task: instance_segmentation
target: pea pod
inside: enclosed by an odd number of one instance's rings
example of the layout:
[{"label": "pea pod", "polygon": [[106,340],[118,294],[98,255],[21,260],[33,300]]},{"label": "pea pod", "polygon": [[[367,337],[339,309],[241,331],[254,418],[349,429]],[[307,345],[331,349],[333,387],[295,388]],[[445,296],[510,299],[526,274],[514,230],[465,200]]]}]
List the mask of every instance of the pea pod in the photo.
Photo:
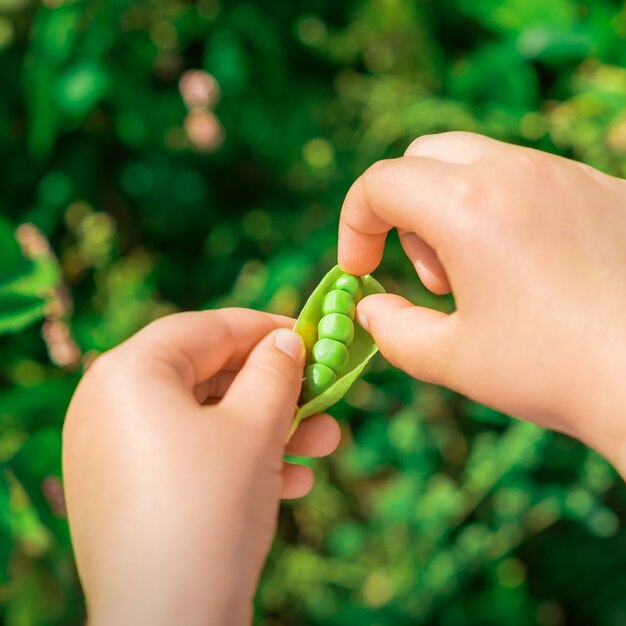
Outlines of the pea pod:
[{"label": "pea pod", "polygon": [[[349,344],[347,362],[336,375],[336,379],[325,390],[311,398],[302,398],[298,407],[292,429],[292,433],[302,419],[324,411],[341,399],[363,371],[367,363],[378,350],[371,335],[355,322],[354,327],[354,336]],[[319,338],[318,331],[320,320],[325,316],[324,303],[327,294],[338,289],[337,284],[339,280],[339,288],[350,289],[343,284],[346,276],[339,266],[335,266],[324,277],[306,302],[293,329],[302,336],[306,347],[306,366],[314,363],[312,352]],[[386,291],[372,276],[361,277],[362,297]],[[360,299],[361,295],[352,290],[351,297]],[[350,315],[349,303],[346,303],[345,314]]]}]

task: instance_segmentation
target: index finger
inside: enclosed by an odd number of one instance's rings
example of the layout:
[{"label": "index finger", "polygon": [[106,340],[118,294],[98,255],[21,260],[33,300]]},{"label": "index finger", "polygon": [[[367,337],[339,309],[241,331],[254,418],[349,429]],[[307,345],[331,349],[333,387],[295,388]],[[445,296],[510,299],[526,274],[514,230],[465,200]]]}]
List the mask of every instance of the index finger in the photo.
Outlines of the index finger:
[{"label": "index finger", "polygon": [[227,308],[207,311],[178,313],[156,320],[128,340],[120,349],[127,350],[131,349],[147,364],[163,364],[190,389],[205,381],[223,368],[239,369],[252,349],[262,338],[275,329],[293,327],[293,320],[287,317],[251,310],[236,308]]},{"label": "index finger", "polygon": [[450,190],[459,184],[465,172],[465,166],[423,157],[408,156],[378,162],[368,169],[351,187],[343,204],[339,226],[338,257],[339,265],[347,272],[357,275],[367,274],[376,269],[382,257],[387,232],[396,226],[414,232],[436,250],[439,243],[445,216],[451,207],[449,200]]}]

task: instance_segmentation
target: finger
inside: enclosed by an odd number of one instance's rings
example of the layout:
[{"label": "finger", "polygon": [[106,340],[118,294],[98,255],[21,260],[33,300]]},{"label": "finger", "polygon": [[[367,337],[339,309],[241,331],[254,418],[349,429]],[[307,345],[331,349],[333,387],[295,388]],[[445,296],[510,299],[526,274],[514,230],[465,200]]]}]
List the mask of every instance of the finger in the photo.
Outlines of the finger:
[{"label": "finger", "polygon": [[150,324],[122,345],[120,349],[132,346],[133,350],[127,350],[130,358],[134,355],[140,355],[140,363],[152,367],[165,365],[165,369],[178,378],[190,389],[207,380],[221,369],[238,369],[244,361],[251,349],[272,330],[293,326],[293,319],[245,309],[230,308],[208,311],[179,313],[162,318]]},{"label": "finger", "polygon": [[455,164],[469,164],[475,162],[484,156],[504,149],[508,144],[474,133],[459,131],[452,131],[443,133],[424,135],[415,139],[405,151],[405,156],[414,156],[425,157]]},{"label": "finger", "polygon": [[292,499],[304,497],[311,491],[314,483],[314,477],[313,472],[309,467],[288,463],[283,463],[283,480],[280,497],[283,499]]},{"label": "finger", "polygon": [[285,450],[285,454],[294,456],[321,457],[331,454],[338,447],[341,437],[341,430],[336,420],[328,414],[319,414],[306,419],[300,425],[288,443]]},{"label": "finger", "polygon": [[379,294],[366,297],[357,306],[357,319],[372,335],[381,352],[390,363],[418,379],[438,384],[448,384],[453,365],[453,356],[455,317],[427,308],[416,306],[400,296],[389,294]]},{"label": "finger", "polygon": [[404,157],[399,159],[380,161],[370,168],[352,185],[343,204],[339,227],[338,255],[339,265],[347,272],[357,275],[363,275],[374,271],[381,260],[387,233],[393,226],[414,232],[436,250],[456,221],[451,209],[456,208],[453,191],[461,188],[467,176],[466,167],[420,157]]},{"label": "finger", "polygon": [[432,292],[439,295],[443,295],[449,293],[451,289],[449,281],[445,271],[434,249],[430,246],[414,233],[407,231],[399,230],[399,236],[401,244],[408,257],[411,261],[423,284]]},{"label": "finger", "polygon": [[208,380],[197,385],[194,389],[194,394],[197,400],[201,404],[207,404],[213,402],[222,398],[225,394],[237,373],[237,371],[229,370],[221,370]]},{"label": "finger", "polygon": [[273,436],[280,437],[280,442],[285,440],[292,422],[302,383],[305,351],[304,344],[300,335],[292,331],[284,329],[272,333],[261,341],[253,350],[240,371],[231,384],[220,405],[226,409],[236,412],[244,419],[260,423]]}]

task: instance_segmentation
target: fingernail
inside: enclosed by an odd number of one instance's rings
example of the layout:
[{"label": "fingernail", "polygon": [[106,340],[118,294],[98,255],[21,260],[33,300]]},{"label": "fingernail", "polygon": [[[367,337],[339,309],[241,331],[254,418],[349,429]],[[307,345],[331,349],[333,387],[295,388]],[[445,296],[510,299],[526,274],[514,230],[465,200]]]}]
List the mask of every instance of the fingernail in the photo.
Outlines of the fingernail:
[{"label": "fingernail", "polygon": [[368,321],[365,315],[361,309],[357,307],[356,316],[357,320],[360,325],[365,331],[369,332],[369,326]]},{"label": "fingernail", "polygon": [[304,344],[300,335],[294,331],[286,330],[278,330],[275,335],[275,346],[290,357],[297,363],[303,362],[304,357]]}]

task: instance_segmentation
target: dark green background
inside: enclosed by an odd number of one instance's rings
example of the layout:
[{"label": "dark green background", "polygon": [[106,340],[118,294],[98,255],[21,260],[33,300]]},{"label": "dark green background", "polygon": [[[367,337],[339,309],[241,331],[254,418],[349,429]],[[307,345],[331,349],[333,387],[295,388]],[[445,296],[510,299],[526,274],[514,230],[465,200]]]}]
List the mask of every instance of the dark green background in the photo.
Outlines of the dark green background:
[{"label": "dark green background", "polygon": [[[0,0],[0,463],[0,623],[12,626],[80,624],[84,608],[74,572],[59,492],[61,423],[83,364],[157,316],[176,310],[235,305],[295,314],[314,285],[335,260],[338,211],[350,183],[374,160],[397,155],[419,134],[462,128],[573,157],[617,175],[626,175],[626,7],[612,0],[400,0],[304,1],[61,0]],[[282,507],[279,534],[258,595],[258,623],[274,625],[401,625],[616,626],[626,623],[626,491],[611,467],[572,440],[512,420],[447,391],[413,381],[378,358],[335,411],[345,431],[342,446],[330,459],[314,462],[319,482],[309,497]],[[202,148],[184,126],[189,112],[179,91],[179,78],[188,69],[203,69],[216,78],[222,95],[215,107],[201,107],[193,117],[224,141]],[[421,286],[393,236],[377,277],[390,289],[426,305],[449,309],[452,301],[432,297]],[[22,223],[34,223],[52,245],[56,259],[33,230],[19,231],[32,260],[22,260],[11,231]],[[41,316],[47,316],[44,342]]]}]

